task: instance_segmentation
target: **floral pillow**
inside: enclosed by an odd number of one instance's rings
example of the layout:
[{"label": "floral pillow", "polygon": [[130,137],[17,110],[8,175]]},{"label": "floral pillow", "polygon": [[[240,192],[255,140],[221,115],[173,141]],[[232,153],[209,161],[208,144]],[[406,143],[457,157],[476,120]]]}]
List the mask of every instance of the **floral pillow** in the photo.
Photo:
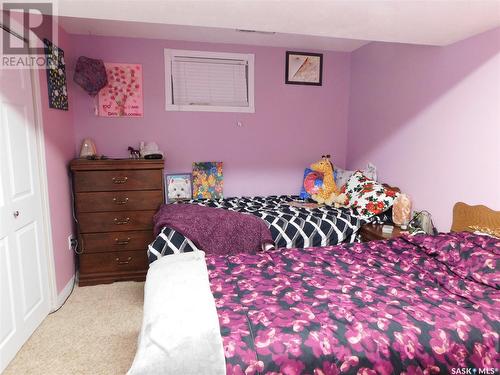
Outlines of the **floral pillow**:
[{"label": "floral pillow", "polygon": [[349,200],[349,205],[356,210],[359,216],[363,219],[367,220],[389,209],[393,205],[395,198],[398,193],[397,191],[384,186],[380,183],[368,178],[360,171],[356,171],[350,178],[343,189]]}]

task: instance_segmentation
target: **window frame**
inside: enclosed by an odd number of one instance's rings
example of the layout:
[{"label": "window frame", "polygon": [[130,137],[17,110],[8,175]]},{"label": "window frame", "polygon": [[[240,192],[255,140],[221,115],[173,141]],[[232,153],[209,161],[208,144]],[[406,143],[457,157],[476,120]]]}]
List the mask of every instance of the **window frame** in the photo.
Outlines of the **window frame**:
[{"label": "window frame", "polygon": [[[232,53],[222,52],[200,51],[172,49],[164,49],[165,79],[165,111],[175,111],[196,112],[200,111],[213,112],[228,112],[251,113],[255,113],[254,90],[254,54]],[[248,64],[248,76],[247,80],[248,100],[248,106],[239,107],[235,106],[195,105],[182,105],[172,104],[173,97],[172,84],[172,61],[175,56],[179,56],[205,58],[214,58],[227,59],[246,60]]]}]

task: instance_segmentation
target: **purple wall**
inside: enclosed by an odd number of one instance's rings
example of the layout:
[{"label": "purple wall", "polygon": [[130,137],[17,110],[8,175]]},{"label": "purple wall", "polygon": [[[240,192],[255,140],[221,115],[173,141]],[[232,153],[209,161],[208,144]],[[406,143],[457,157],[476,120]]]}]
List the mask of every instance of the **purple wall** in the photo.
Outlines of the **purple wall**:
[{"label": "purple wall", "polygon": [[357,50],[351,56],[351,82],[349,114],[347,167],[358,168],[370,160],[377,165],[381,179],[400,187],[412,196],[416,209],[427,209],[432,213],[439,230],[448,231],[451,225],[451,213],[454,202],[462,201],[472,204],[484,204],[494,209],[500,208],[500,28],[493,30],[446,47],[431,47],[384,43],[372,43]]},{"label": "purple wall", "polygon": [[[99,152],[112,157],[127,157],[127,145],[138,146],[139,141],[155,140],[166,154],[166,172],[190,172],[192,161],[224,161],[224,191],[226,196],[237,195],[265,195],[283,193],[298,193],[304,168],[325,153],[331,153],[338,164],[344,167],[346,155],[347,125],[350,71],[350,54],[325,52],[323,87],[291,85],[284,85],[285,49],[235,45],[177,42],[160,40],[83,36],[72,36],[76,54],[99,58],[107,62],[142,63],[144,73],[144,117],[139,119],[95,117],[93,110],[93,100],[81,90],[77,90],[73,98],[74,115],[77,149],[85,136],[95,140]],[[195,112],[165,112],[164,75],[164,48],[255,53],[255,114]],[[237,127],[236,121],[242,121],[243,127]]]}]

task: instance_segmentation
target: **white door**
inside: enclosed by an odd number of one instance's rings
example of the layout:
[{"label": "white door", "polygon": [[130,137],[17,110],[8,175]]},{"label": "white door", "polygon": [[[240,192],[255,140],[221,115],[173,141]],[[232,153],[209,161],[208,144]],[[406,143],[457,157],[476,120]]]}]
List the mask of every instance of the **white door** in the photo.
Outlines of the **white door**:
[{"label": "white door", "polygon": [[39,74],[25,69],[0,69],[0,372],[2,372],[21,347],[50,311],[50,290],[45,246],[46,242],[43,223],[39,165],[41,161],[37,152],[37,135],[34,111],[34,98],[32,90],[32,74]]}]

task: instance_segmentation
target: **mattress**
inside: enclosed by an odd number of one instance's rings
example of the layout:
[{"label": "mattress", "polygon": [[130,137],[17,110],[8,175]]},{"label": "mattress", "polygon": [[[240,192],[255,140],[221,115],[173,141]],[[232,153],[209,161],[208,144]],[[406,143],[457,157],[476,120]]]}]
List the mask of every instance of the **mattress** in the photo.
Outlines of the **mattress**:
[{"label": "mattress", "polygon": [[[269,196],[267,197],[257,197],[229,198],[217,200],[192,200],[184,203],[194,204],[230,210],[254,215],[262,219],[270,229],[276,248],[298,248],[334,245],[343,242],[353,242],[363,221],[357,217],[353,210],[345,208],[335,208],[326,206],[312,207],[294,205],[294,202],[300,201],[299,196]],[[165,255],[194,251],[196,247],[191,240],[172,228],[165,227],[148,248],[148,256],[150,263]]]}]

